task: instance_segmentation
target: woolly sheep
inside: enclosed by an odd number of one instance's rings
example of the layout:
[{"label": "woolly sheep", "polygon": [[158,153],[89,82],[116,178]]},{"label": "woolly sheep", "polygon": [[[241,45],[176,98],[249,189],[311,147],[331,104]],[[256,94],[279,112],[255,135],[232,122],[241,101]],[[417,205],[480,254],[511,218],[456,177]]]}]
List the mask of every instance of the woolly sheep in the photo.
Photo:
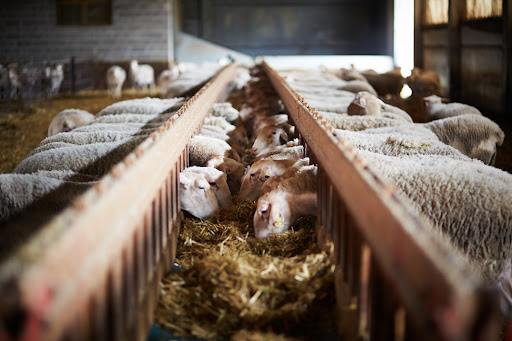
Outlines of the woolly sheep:
[{"label": "woolly sheep", "polygon": [[409,122],[396,115],[392,115],[394,118],[388,117],[366,116],[352,116],[329,113],[319,112],[319,113],[333,128],[338,129],[348,130],[355,131],[360,131],[373,128],[382,127],[389,127],[398,126],[406,124],[409,124]]},{"label": "woolly sheep", "polygon": [[0,222],[4,222],[25,209],[36,203],[43,204],[47,213],[53,214],[70,204],[71,200],[86,190],[91,186],[91,182],[76,182],[63,180],[53,177],[46,176],[39,174],[14,174],[0,174]]},{"label": "woolly sheep", "polygon": [[220,128],[225,132],[227,133],[228,132],[236,129],[236,126],[235,126],[227,121],[224,117],[213,116],[209,116],[205,118],[204,123],[206,125],[211,125],[216,126]]},{"label": "woolly sheep", "polygon": [[137,60],[131,60],[129,68],[130,76],[131,83],[134,88],[139,88],[143,89],[149,87],[151,95],[154,95],[156,91],[155,92],[154,70],[152,66],[148,64],[139,65]]},{"label": "woolly sheep", "polygon": [[124,141],[105,143],[98,143],[82,145],[76,145],[43,151],[32,155],[26,158],[15,167],[14,173],[32,173],[41,170],[69,170],[86,175],[101,176],[108,172],[112,166],[119,162],[140,143],[144,140],[143,136]]},{"label": "woolly sheep", "polygon": [[440,119],[424,124],[424,126],[433,131],[441,141],[459,150],[464,154],[482,161],[487,164],[493,164],[496,156],[496,146],[502,145],[505,137],[504,133],[496,123],[489,119],[481,115],[468,114]]},{"label": "woolly sheep", "polygon": [[215,103],[213,104],[211,112],[212,116],[220,117],[224,117],[228,122],[234,122],[238,117],[239,119],[239,111],[232,107],[232,104],[228,102],[222,102],[220,103]]},{"label": "woolly sheep", "polygon": [[182,172],[191,172],[202,175],[208,182],[214,192],[219,205],[220,209],[226,209],[232,206],[231,193],[227,183],[227,175],[223,172],[213,167],[205,167],[194,166],[185,168]]},{"label": "woolly sheep", "polygon": [[430,95],[432,96],[425,97],[424,100],[426,108],[427,116],[428,121],[431,121],[444,118],[467,114],[482,115],[480,111],[476,108],[472,106],[466,104],[454,102],[452,103],[442,103],[442,98],[435,95]]},{"label": "woolly sheep", "polygon": [[255,117],[253,123],[252,135],[253,137],[254,138],[259,135],[260,131],[265,127],[271,125],[277,125],[287,123],[289,118],[287,114],[280,114],[276,115],[268,116],[261,114],[259,115],[255,115]]},{"label": "woolly sheep", "polygon": [[275,189],[266,193],[258,199],[257,205],[253,220],[254,224],[255,234],[257,238],[265,238],[272,234],[285,232],[301,216],[317,214],[317,170],[316,166],[307,166],[311,168],[299,173],[295,176],[284,181]]},{"label": "woolly sheep", "polygon": [[401,69],[402,68],[398,67],[394,69],[383,73],[378,73],[372,70],[364,71],[363,70],[362,74],[375,90],[377,95],[382,96],[389,94],[397,96],[399,95],[406,81],[401,73]]},{"label": "woolly sheep", "polygon": [[345,85],[338,87],[339,90],[343,90],[348,91],[355,93],[362,91],[365,91],[377,96],[377,93],[373,87],[368,82],[364,81],[352,80],[354,81],[347,81]]},{"label": "woolly sheep", "polygon": [[360,156],[367,161],[369,167],[390,180],[414,202],[414,207],[429,217],[433,222],[464,254],[475,260],[488,260],[488,265],[493,264],[493,267],[480,269],[483,280],[495,282],[499,280],[505,267],[509,265],[512,254],[512,232],[510,228],[512,220],[512,175],[493,167],[487,166],[476,160],[456,160],[449,156],[439,155],[418,155],[394,157],[360,150]]},{"label": "woolly sheep", "polygon": [[410,76],[406,78],[406,82],[412,91],[412,96],[422,98],[432,95],[440,95],[441,91],[441,85],[439,76],[436,72],[429,70],[423,70],[419,68],[415,67],[412,71]]},{"label": "woolly sheep", "polygon": [[107,115],[112,115],[128,113],[135,114],[139,114],[156,115],[168,112],[176,111],[185,103],[184,99],[179,97],[175,98],[166,99],[150,98],[145,98],[121,101],[106,107],[96,114],[96,117]]},{"label": "woolly sheep", "polygon": [[49,126],[48,131],[48,136],[52,136],[60,132],[67,132],[77,127],[85,125],[89,123],[94,119],[94,115],[84,110],[76,109],[65,109],[57,114],[52,120]]},{"label": "woolly sheep", "polygon": [[390,117],[390,114],[394,115],[399,116],[409,122],[413,122],[412,118],[404,111],[394,106],[385,103],[374,95],[364,91],[362,92],[358,92],[352,102],[348,107],[347,112],[348,115],[358,115],[377,116]]},{"label": "woolly sheep", "polygon": [[168,93],[171,82],[179,77],[179,70],[177,66],[178,65],[174,65],[169,69],[163,70],[160,74],[157,79],[157,86],[160,92],[161,96],[161,97],[166,98]]},{"label": "woolly sheep", "polygon": [[261,160],[253,163],[242,178],[242,182],[239,195],[242,200],[256,200],[260,195],[261,185],[271,177],[282,174],[295,163],[295,160],[283,159],[285,160]]},{"label": "woolly sheep", "polygon": [[227,181],[231,194],[234,195],[238,193],[241,185],[241,179],[244,174],[245,168],[243,164],[234,160],[230,158],[218,157],[214,157],[206,162],[205,167],[213,167],[223,172],[227,175]]},{"label": "woolly sheep", "polygon": [[208,160],[214,157],[227,157],[239,162],[240,158],[238,154],[227,142],[214,138],[206,136],[196,135],[189,142],[189,164],[192,166],[204,166]]},{"label": "woolly sheep", "polygon": [[260,196],[261,196],[270,191],[276,188],[287,179],[294,177],[301,171],[306,171],[312,168],[303,168],[309,166],[310,158],[303,158],[295,161],[290,167],[285,170],[285,172],[280,175],[273,176],[268,179],[262,185],[260,191]]},{"label": "woolly sheep", "polygon": [[180,172],[180,190],[179,192],[181,209],[200,219],[206,219],[217,213],[220,209],[218,201],[212,188],[204,177],[205,176],[192,172]]},{"label": "woolly sheep", "polygon": [[79,145],[84,144],[98,143],[111,142],[116,142],[121,141],[133,136],[133,133],[124,131],[98,130],[99,131],[85,132],[79,132],[73,131],[73,132],[57,134],[47,138],[43,139],[38,146],[39,147],[52,143],[60,142]]},{"label": "woolly sheep", "polygon": [[155,123],[164,122],[176,114],[172,113],[157,115],[136,114],[124,113],[126,114],[109,115],[105,115],[95,118],[90,124],[103,123],[147,123],[145,122]]},{"label": "woolly sheep", "polygon": [[259,156],[268,152],[274,147],[282,145],[288,142],[289,136],[294,134],[294,127],[288,124],[282,124],[278,125],[269,125],[262,128],[259,132],[254,141],[253,145],[251,149],[251,153],[255,156]]},{"label": "woolly sheep", "polygon": [[72,131],[73,133],[80,132],[99,132],[103,130],[123,132],[130,132],[134,134],[138,132],[142,133],[145,132],[149,133],[159,127],[149,123],[138,123],[130,122],[128,123],[97,123],[86,125],[76,128]]},{"label": "woolly sheep", "polygon": [[107,87],[110,96],[117,98],[121,97],[121,90],[124,83],[126,79],[126,71],[121,67],[117,65],[113,65],[107,69],[106,76],[105,75]]}]

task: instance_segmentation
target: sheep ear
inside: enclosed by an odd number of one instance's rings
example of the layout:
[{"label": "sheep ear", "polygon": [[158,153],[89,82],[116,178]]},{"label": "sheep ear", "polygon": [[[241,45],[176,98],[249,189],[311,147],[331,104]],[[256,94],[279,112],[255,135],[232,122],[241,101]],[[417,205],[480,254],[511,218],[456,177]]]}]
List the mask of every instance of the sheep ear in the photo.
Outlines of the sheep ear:
[{"label": "sheep ear", "polygon": [[288,136],[286,132],[284,131],[283,130],[280,134],[280,142],[283,144],[287,142],[288,142]]},{"label": "sheep ear", "polygon": [[180,174],[180,186],[183,188],[187,188],[192,184],[193,180],[186,176],[187,175]]}]

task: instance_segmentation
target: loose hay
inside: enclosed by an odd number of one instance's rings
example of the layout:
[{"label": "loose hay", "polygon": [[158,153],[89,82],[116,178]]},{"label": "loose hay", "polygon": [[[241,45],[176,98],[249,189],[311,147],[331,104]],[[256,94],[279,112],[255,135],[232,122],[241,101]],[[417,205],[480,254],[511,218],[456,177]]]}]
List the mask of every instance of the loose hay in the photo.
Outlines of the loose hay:
[{"label": "loose hay", "polygon": [[332,315],[334,309],[333,268],[327,255],[317,247],[313,217],[302,218],[290,231],[261,240],[255,238],[252,223],[256,203],[252,201],[238,202],[235,197],[235,206],[206,221],[193,218],[184,218],[178,243],[177,262],[185,270],[171,274],[161,282],[161,298],[156,313],[156,323],[180,336],[208,339],[246,339],[261,340],[265,339],[284,340],[293,337],[303,338],[321,330],[334,330]]}]

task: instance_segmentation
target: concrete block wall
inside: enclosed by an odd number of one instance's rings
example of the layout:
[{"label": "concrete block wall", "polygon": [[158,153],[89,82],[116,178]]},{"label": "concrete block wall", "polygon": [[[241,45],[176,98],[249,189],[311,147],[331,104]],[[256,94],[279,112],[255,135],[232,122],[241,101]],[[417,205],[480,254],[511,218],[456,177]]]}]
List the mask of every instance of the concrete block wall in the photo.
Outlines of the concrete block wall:
[{"label": "concrete block wall", "polygon": [[56,26],[56,7],[55,0],[24,0],[5,2],[0,7],[0,62],[21,61],[67,60],[74,56],[78,59],[91,59],[101,61],[124,61],[132,59],[136,59],[147,62],[167,60],[167,23],[169,12],[166,0],[112,0],[112,24],[95,26]]}]

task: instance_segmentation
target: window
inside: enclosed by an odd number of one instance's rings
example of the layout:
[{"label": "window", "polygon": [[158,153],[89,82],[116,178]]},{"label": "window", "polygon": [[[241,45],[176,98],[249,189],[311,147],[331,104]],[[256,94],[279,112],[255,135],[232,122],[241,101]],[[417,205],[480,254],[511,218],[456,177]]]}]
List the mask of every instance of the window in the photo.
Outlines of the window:
[{"label": "window", "polygon": [[56,0],[56,20],[57,25],[109,25],[112,21],[112,5],[111,0]]},{"label": "window", "polygon": [[448,23],[448,9],[449,5],[448,0],[427,0],[425,3],[426,8],[425,9],[425,17],[424,19],[426,24],[443,24]]},{"label": "window", "polygon": [[498,17],[502,16],[503,2],[502,0],[466,0],[467,19],[473,19],[493,17]]}]

